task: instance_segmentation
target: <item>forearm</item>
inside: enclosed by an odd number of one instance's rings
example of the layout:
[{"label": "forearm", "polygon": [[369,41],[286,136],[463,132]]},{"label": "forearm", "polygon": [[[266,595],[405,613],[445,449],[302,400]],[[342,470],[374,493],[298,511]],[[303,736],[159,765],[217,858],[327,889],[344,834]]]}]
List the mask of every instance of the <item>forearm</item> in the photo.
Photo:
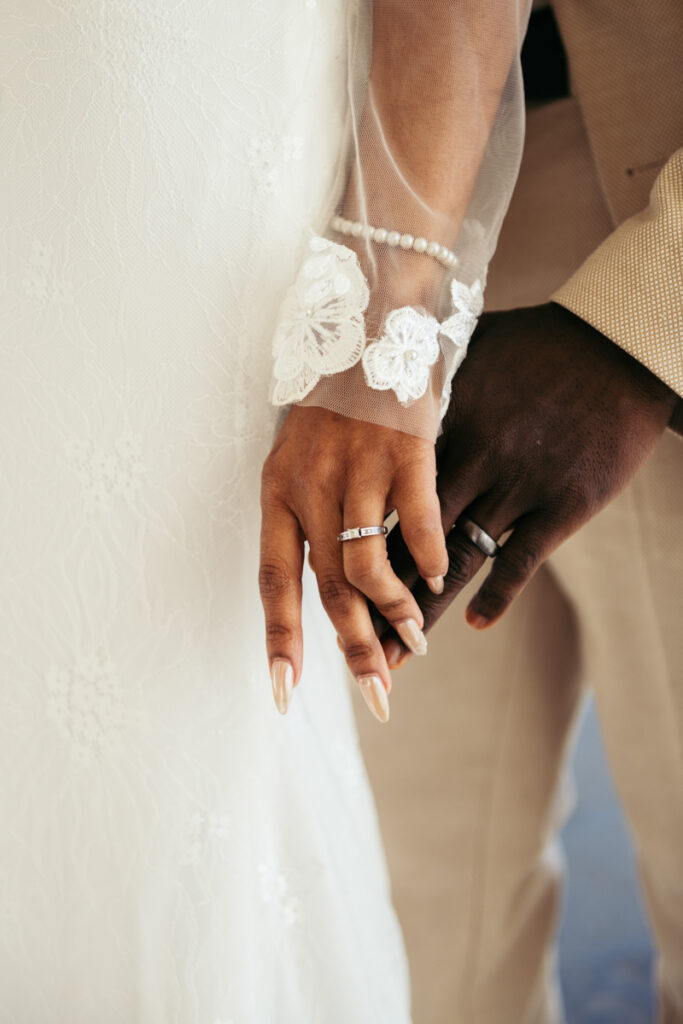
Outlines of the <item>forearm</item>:
[{"label": "forearm", "polygon": [[[320,405],[346,415],[435,440],[453,376],[465,355],[468,340],[480,311],[486,270],[516,178],[523,143],[523,91],[519,53],[529,0],[377,0],[369,8],[374,22],[349,36],[350,147],[344,157],[339,218],[328,228],[338,246],[323,258],[304,263],[298,289],[306,297],[326,293],[335,298],[321,323],[322,350],[313,349],[305,387],[285,389],[303,404]],[[363,314],[363,338],[354,319],[337,328],[335,315],[360,294],[353,315]],[[311,343],[305,327],[297,353]],[[328,275],[311,288],[308,275]],[[371,47],[366,50],[364,32],[372,29]],[[335,354],[348,352],[348,360],[338,360]]]},{"label": "forearm", "polygon": [[[463,219],[513,60],[519,51],[526,15],[524,2],[513,0],[462,0],[448,3],[443,0],[375,0],[373,11],[373,46],[368,88],[359,126],[358,150],[351,175],[345,207],[346,217],[359,210],[365,202],[370,218],[375,208],[387,216],[396,215],[409,232],[423,231],[438,225],[447,228],[452,243]],[[383,189],[380,184],[403,178],[403,187]],[[365,194],[361,197],[361,182],[366,182]]]}]

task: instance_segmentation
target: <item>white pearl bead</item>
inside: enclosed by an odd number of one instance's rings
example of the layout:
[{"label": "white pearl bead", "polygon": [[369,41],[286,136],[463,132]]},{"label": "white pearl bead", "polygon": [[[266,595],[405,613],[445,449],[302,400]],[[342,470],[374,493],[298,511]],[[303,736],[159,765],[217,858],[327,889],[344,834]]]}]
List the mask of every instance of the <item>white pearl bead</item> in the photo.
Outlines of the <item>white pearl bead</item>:
[{"label": "white pearl bead", "polygon": [[417,351],[414,349],[408,349],[404,354],[404,359],[406,362],[410,362],[414,361],[417,357]]},{"label": "white pearl bead", "polygon": [[412,249],[419,253],[424,253],[436,259],[445,267],[453,267],[458,261],[456,255],[447,247],[436,241],[429,241],[421,236],[415,237],[411,234],[372,226],[360,221],[351,221],[337,214],[332,217],[330,222],[333,230],[357,238],[362,237],[378,244],[387,244],[393,247],[399,246],[406,250]]}]

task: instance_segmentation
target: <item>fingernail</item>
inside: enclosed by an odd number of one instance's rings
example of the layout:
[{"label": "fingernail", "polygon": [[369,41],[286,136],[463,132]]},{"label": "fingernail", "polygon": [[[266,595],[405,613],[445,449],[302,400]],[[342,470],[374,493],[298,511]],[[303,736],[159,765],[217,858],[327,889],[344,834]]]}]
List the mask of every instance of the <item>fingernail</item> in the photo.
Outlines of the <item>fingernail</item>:
[{"label": "fingernail", "polygon": [[389,718],[389,704],[387,694],[382,680],[378,675],[358,676],[357,681],[362,695],[369,709],[378,720],[383,723],[387,722]]},{"label": "fingernail", "polygon": [[436,576],[434,577],[427,577],[426,582],[432,592],[437,595],[443,594],[444,588],[444,576]]},{"label": "fingernail", "polygon": [[390,638],[384,646],[384,650],[388,665],[392,668],[396,668],[406,655],[404,647],[394,638]]},{"label": "fingernail", "polygon": [[469,624],[476,629],[482,629],[489,625],[489,620],[483,616],[475,612],[467,610],[466,617]]},{"label": "fingernail", "polygon": [[275,659],[272,664],[271,669],[271,676],[273,693],[276,705],[280,713],[284,715],[287,711],[289,707],[293,686],[294,673],[293,668],[289,661],[282,659]]},{"label": "fingernail", "polygon": [[421,656],[427,654],[427,640],[415,619],[409,619],[402,622],[393,624],[395,628],[405,645],[414,654]]}]

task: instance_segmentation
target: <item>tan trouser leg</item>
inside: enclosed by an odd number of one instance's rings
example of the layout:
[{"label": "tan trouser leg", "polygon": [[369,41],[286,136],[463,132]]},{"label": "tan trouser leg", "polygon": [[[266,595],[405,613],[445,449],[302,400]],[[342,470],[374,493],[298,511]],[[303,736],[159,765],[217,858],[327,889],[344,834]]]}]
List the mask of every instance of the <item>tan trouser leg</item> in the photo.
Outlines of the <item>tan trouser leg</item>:
[{"label": "tan trouser leg", "polygon": [[608,758],[634,837],[645,898],[658,949],[662,1021],[683,1024],[683,441],[668,432],[638,477],[621,496],[557,552],[552,561],[554,571],[580,611],[586,672],[594,690]]},{"label": "tan trouser leg", "polygon": [[[548,840],[557,803],[553,796],[578,700],[578,635],[585,636],[586,679],[593,683],[611,765],[635,835],[646,896],[660,952],[661,1024],[683,1024],[683,797],[681,759],[683,715],[683,443],[669,434],[628,491],[559,551],[499,625],[479,635],[463,623],[464,595],[430,636],[430,654],[396,673],[390,725],[383,729],[360,708],[359,727],[377,799],[398,908],[403,922],[412,968],[415,1024],[548,1024],[556,1019],[550,943],[560,890],[560,871]],[[566,99],[530,112],[520,177],[489,274],[486,305],[496,309],[544,301],[612,229],[575,99]],[[554,572],[567,590],[562,596]]]},{"label": "tan trouser leg", "polygon": [[548,573],[542,572],[502,623],[488,633],[478,634],[464,623],[462,599],[432,635],[430,657],[415,660],[395,674],[391,721],[385,730],[364,714],[358,720],[375,791],[392,874],[395,901],[404,926],[413,980],[415,1024],[555,1024],[562,1020],[554,977],[553,935],[559,907],[563,867],[551,839],[559,822],[556,790],[579,697],[576,636],[572,612]]}]

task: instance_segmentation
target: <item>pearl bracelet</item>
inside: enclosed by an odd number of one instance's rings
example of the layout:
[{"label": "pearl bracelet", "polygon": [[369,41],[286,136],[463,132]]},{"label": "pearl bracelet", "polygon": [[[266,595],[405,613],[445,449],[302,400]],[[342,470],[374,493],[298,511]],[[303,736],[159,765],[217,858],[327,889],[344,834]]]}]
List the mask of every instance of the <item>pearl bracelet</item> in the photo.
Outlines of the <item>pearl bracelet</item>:
[{"label": "pearl bracelet", "polygon": [[435,241],[429,241],[423,237],[415,237],[411,234],[374,227],[359,221],[351,221],[335,214],[330,223],[332,230],[344,235],[355,237],[364,237],[379,244],[386,244],[391,247],[399,247],[428,255],[436,259],[446,267],[453,267],[458,261],[457,257],[453,251]]}]

